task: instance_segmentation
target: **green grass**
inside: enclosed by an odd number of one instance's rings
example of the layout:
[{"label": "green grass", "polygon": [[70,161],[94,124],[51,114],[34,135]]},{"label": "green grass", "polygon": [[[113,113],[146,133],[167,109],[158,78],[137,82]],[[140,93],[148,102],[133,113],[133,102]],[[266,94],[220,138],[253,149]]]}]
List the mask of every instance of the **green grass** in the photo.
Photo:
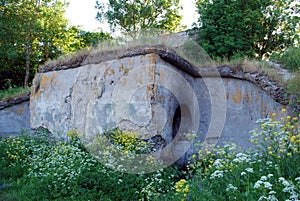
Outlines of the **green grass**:
[{"label": "green grass", "polygon": [[5,90],[0,90],[0,100],[4,100],[17,96],[21,96],[29,93],[30,91],[30,87],[25,87],[27,88],[21,87],[17,87],[13,88],[9,88]]}]

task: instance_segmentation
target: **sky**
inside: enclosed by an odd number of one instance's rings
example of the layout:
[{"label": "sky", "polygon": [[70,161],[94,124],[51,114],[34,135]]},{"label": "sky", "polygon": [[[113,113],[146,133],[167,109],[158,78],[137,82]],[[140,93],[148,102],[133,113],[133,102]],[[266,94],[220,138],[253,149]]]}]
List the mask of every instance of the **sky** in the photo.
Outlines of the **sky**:
[{"label": "sky", "polygon": [[[95,4],[96,0],[68,0],[69,4],[69,5],[66,11],[66,18],[69,19],[71,25],[80,26],[85,30],[88,31],[99,31],[101,30],[109,32],[109,26],[106,24],[100,24],[100,22],[95,19],[97,11],[95,8]],[[196,10],[194,2],[194,0],[181,0],[181,5],[183,6],[183,10],[181,14],[183,15],[182,24],[187,25],[188,28],[190,28],[192,24],[192,23],[197,21],[198,15],[196,14]],[[103,2],[108,2],[108,0],[103,0]]]}]

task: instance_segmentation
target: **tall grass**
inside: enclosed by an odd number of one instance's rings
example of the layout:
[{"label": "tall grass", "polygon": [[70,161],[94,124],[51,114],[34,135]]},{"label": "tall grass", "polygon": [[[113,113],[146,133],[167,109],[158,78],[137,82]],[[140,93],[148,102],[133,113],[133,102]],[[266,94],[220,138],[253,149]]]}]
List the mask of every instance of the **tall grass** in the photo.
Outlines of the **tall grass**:
[{"label": "tall grass", "polygon": [[21,96],[29,93],[30,91],[30,87],[16,87],[14,88],[9,88],[5,90],[0,90],[0,100],[4,100],[17,96]]}]

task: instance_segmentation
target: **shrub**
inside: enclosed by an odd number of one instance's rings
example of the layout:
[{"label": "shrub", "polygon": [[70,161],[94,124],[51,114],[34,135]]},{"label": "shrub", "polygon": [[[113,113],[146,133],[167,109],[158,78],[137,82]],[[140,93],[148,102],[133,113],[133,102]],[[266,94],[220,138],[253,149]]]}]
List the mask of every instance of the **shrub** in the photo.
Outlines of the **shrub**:
[{"label": "shrub", "polygon": [[275,53],[271,55],[271,60],[279,61],[282,65],[285,68],[295,72],[300,70],[300,47],[291,47],[289,48],[283,52],[279,53]]}]

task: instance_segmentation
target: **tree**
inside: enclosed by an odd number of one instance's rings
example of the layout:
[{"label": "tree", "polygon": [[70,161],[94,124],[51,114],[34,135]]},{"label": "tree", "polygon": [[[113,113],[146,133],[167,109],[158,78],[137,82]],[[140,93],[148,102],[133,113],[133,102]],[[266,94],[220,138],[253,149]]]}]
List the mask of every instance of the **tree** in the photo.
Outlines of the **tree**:
[{"label": "tree", "polygon": [[[211,0],[198,0],[197,5],[200,16],[199,21],[199,25],[196,29],[198,36],[197,40],[208,53],[210,55],[214,57],[218,57],[230,59],[236,56],[261,57],[269,53],[289,46],[294,43],[297,39],[296,35],[299,28],[299,17],[294,13],[299,13],[299,6],[290,2],[292,1],[280,0]],[[294,15],[290,15],[293,11]]]},{"label": "tree", "polygon": [[77,27],[72,26],[68,29],[68,21],[64,16],[66,4],[58,0],[0,0],[0,89],[4,89],[13,86],[27,86],[39,66],[44,64],[48,60],[54,59],[63,54],[67,54],[94,44],[98,41],[104,40],[110,37],[107,33],[86,32]]},{"label": "tree", "polygon": [[[19,1],[13,0],[2,0],[0,10],[0,29],[2,32],[0,37],[1,51],[3,52],[1,59],[2,65],[6,64],[5,69],[11,70],[17,61],[17,67],[16,65],[14,75],[18,75],[25,73],[23,85],[28,87],[30,73],[36,69],[40,62],[48,58],[47,53],[53,53],[53,49],[49,45],[49,40],[55,40],[61,37],[59,34],[67,25],[67,20],[63,17],[65,6],[61,1],[45,0],[23,0]],[[15,80],[19,86],[20,80]],[[14,80],[16,77],[10,77]],[[14,61],[19,58],[20,56],[20,60]]]},{"label": "tree", "polygon": [[107,4],[107,8],[101,3],[97,0],[96,3],[96,7],[99,11],[97,14],[97,19],[100,21],[106,20],[110,25],[112,31],[119,30],[124,33],[128,33],[134,36],[139,30],[152,28],[159,29],[163,29],[171,31],[176,31],[180,29],[180,22],[183,17],[179,15],[179,11],[183,8],[179,4],[180,0],[109,0],[109,3]]}]

